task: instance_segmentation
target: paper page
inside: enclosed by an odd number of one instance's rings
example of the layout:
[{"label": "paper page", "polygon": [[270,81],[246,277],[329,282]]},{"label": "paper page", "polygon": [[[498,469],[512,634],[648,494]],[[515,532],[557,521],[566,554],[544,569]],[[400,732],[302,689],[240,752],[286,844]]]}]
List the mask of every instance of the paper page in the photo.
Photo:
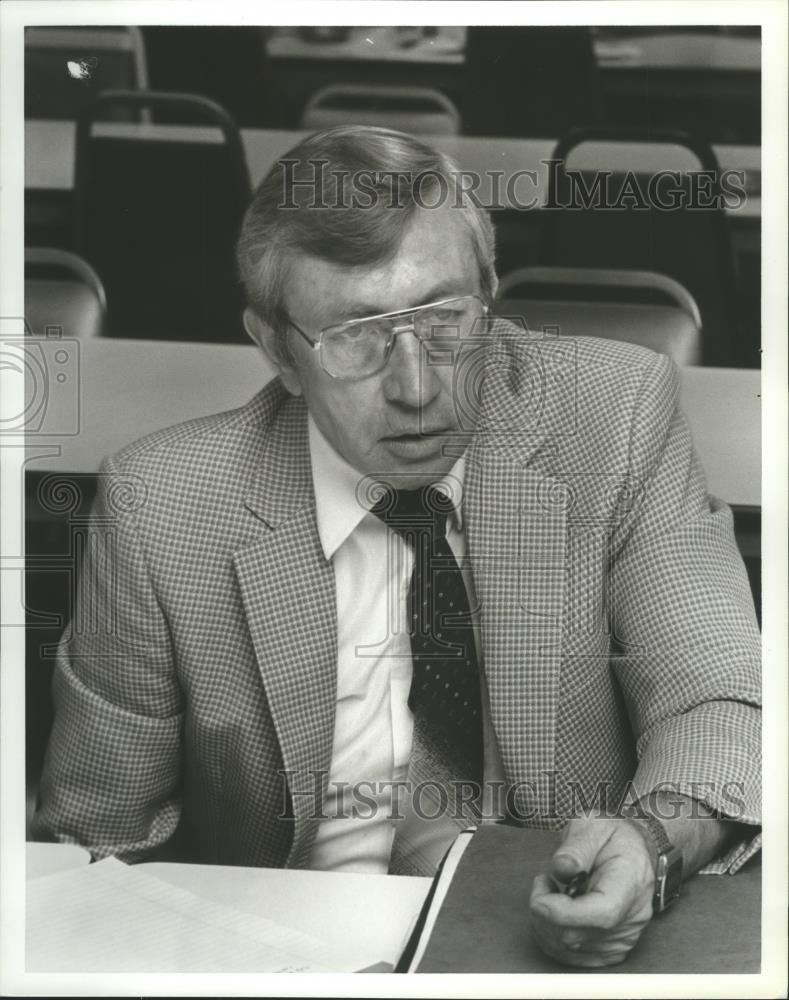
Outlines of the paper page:
[{"label": "paper page", "polygon": [[[27,887],[26,971],[31,972],[307,972],[352,971],[370,963],[370,955],[341,954],[318,939],[281,926],[275,922],[214,903],[111,858],[87,867],[31,881]],[[272,899],[272,911],[276,911],[276,899]]]},{"label": "paper page", "polygon": [[85,849],[76,845],[70,844],[40,842],[27,845],[26,856],[26,867],[25,876],[27,880],[49,876],[66,870],[87,866],[91,859],[90,853]]}]

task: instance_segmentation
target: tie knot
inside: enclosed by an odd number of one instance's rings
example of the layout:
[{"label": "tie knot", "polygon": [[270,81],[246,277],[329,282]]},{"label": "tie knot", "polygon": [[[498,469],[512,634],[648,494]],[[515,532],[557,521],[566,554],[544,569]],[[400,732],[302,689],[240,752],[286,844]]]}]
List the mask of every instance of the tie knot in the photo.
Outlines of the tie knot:
[{"label": "tie knot", "polygon": [[445,537],[448,513],[454,508],[452,500],[431,484],[412,490],[398,490],[385,484],[381,484],[381,494],[370,511],[398,534],[413,537],[416,532],[429,532],[437,537]]}]

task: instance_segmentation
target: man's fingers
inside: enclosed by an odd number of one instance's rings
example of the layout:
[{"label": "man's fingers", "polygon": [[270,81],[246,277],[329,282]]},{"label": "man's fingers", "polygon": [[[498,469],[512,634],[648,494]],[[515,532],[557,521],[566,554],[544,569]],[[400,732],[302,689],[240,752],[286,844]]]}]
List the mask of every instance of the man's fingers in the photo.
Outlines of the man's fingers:
[{"label": "man's fingers", "polygon": [[564,953],[564,958],[560,959],[564,964],[584,968],[600,968],[619,964],[625,960],[629,953],[629,949],[624,949],[604,954],[598,953],[588,953],[581,951],[569,951]]},{"label": "man's fingers", "polygon": [[630,952],[630,947],[619,943],[603,948],[596,946],[587,948],[584,944],[576,945],[569,947],[559,941],[539,939],[540,947],[550,957],[564,965],[582,968],[600,968],[622,963]]},{"label": "man's fingers", "polygon": [[[652,863],[639,834],[614,821],[600,820],[579,820],[568,823],[562,843],[552,858],[550,873],[538,876],[534,881],[530,901],[534,939],[549,956],[570,966],[592,968],[617,964],[627,957],[651,917]],[[557,890],[556,881],[567,883],[582,870],[590,872],[586,891],[574,896]]]},{"label": "man's fingers", "polygon": [[532,896],[531,907],[532,913],[552,924],[564,927],[614,929],[626,916],[625,906],[620,898],[593,889],[583,895],[573,898],[557,892]]},{"label": "man's fingers", "polygon": [[564,883],[582,872],[591,872],[594,868],[599,852],[608,841],[615,828],[612,824],[605,821],[573,820],[566,826],[562,842],[553,855],[551,866],[552,874]]},{"label": "man's fingers", "polygon": [[544,896],[556,893],[556,885],[550,877],[544,874],[537,874],[533,881],[530,897],[530,904]]}]

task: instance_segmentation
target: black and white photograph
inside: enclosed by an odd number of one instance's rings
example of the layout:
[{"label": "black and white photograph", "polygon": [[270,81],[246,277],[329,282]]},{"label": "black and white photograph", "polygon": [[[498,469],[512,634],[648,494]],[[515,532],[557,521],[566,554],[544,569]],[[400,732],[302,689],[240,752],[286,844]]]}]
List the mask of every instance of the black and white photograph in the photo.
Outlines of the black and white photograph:
[{"label": "black and white photograph", "polygon": [[1,992],[5,995],[773,997],[787,992],[787,9],[783,2],[270,3],[8,1],[2,5],[0,323],[2,506]]}]

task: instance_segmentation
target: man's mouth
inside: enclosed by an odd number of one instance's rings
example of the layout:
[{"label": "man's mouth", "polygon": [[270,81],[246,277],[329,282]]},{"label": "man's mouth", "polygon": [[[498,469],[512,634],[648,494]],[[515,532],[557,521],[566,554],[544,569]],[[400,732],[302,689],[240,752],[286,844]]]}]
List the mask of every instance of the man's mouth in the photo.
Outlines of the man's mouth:
[{"label": "man's mouth", "polygon": [[416,441],[445,434],[448,430],[445,428],[434,428],[430,429],[408,430],[384,436],[384,440],[397,441]]}]

